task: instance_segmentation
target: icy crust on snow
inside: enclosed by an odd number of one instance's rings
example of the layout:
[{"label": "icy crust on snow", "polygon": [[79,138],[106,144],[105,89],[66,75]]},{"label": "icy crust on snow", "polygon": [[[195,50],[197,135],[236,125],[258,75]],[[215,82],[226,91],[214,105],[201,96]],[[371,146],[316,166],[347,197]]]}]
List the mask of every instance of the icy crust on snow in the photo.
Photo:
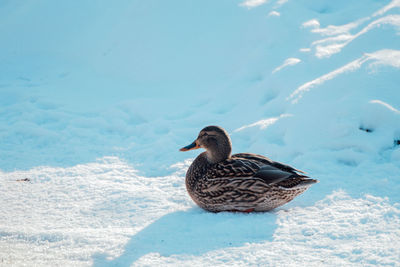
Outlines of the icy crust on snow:
[{"label": "icy crust on snow", "polygon": [[[0,257],[2,264],[20,266],[24,264],[32,265],[73,266],[128,266],[132,264],[136,266],[227,265],[260,265],[267,266],[309,264],[313,266],[324,265],[346,265],[356,263],[362,265],[396,265],[400,259],[400,232],[398,227],[400,223],[400,208],[398,204],[390,204],[388,199],[369,195],[353,198],[343,191],[334,192],[311,206],[308,200],[297,200],[295,205],[280,208],[271,213],[249,214],[220,213],[212,214],[195,207],[184,189],[184,174],[191,161],[184,162],[171,167],[176,170],[169,176],[152,178],[139,176],[131,166],[116,158],[108,157],[93,163],[66,168],[41,167],[26,171],[1,173],[0,202],[4,204],[0,221]],[[27,178],[31,181],[15,181]]]}]

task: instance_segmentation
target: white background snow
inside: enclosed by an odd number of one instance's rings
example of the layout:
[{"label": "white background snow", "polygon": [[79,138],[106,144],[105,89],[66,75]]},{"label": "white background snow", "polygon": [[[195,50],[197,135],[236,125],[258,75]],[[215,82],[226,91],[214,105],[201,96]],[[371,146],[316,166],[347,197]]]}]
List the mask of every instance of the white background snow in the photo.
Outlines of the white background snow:
[{"label": "white background snow", "polygon": [[[0,266],[378,266],[400,266],[400,1],[314,0],[180,1],[174,0],[122,1],[20,1],[2,0],[0,8]],[[221,125],[231,134],[234,153],[249,152],[262,154],[305,171],[320,182],[292,202],[269,213],[246,214],[228,213],[211,214],[198,208],[189,198],[184,185],[185,172],[198,151],[182,153],[177,149],[192,142],[202,128],[208,125]]]}]

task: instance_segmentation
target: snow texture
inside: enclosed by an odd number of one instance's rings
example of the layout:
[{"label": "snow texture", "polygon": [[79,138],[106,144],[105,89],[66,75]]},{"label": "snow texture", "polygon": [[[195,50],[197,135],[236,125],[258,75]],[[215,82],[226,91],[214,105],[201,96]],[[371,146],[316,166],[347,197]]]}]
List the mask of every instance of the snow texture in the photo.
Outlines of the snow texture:
[{"label": "snow texture", "polygon": [[272,73],[274,73],[281,70],[282,69],[288,66],[292,66],[297,64],[302,61],[301,60],[297,58],[289,58],[285,60],[283,64],[279,66],[275,69],[274,69]]},{"label": "snow texture", "polygon": [[[0,1],[0,266],[364,266],[400,266],[400,33],[400,1],[313,0],[179,1],[72,1]],[[269,213],[209,213],[198,208],[186,193],[184,178],[187,168],[200,151],[178,152],[180,148],[192,142],[200,130],[207,125],[221,125],[231,134],[233,153],[246,152],[258,153],[294,166],[320,182],[291,202]]]}]

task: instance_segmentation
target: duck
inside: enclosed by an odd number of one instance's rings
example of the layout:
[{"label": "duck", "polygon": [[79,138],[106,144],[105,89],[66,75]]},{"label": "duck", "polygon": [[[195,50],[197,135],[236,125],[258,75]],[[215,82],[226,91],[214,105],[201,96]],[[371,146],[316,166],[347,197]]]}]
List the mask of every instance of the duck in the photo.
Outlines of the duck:
[{"label": "duck", "polygon": [[201,148],[206,149],[194,159],[187,171],[185,180],[186,188],[190,197],[198,206],[207,211],[214,212],[261,212],[270,211],[289,202],[304,192],[313,184],[319,181],[306,176],[304,172],[282,163],[274,161],[264,156],[250,153],[240,153],[231,155],[232,145],[230,137],[226,130],[219,126],[207,126],[200,131],[196,140],[190,144],[180,149],[180,151],[188,151]]}]

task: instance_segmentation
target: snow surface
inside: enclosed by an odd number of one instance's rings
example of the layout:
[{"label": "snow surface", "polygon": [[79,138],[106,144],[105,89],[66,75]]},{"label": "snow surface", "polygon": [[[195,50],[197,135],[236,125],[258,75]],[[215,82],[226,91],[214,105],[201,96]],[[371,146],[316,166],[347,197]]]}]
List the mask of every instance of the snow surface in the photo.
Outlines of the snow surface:
[{"label": "snow surface", "polygon": [[[0,1],[0,255],[0,266],[301,266],[400,266],[400,33],[400,1],[313,0],[181,1],[61,1],[42,0],[38,1]],[[213,124],[223,126],[231,135],[234,153],[249,152],[262,154],[305,171],[320,182],[290,203],[269,213],[249,214],[226,213],[210,214],[196,207],[187,194],[184,183],[185,172],[198,151],[182,153],[178,149],[192,142],[202,127]]]}]

